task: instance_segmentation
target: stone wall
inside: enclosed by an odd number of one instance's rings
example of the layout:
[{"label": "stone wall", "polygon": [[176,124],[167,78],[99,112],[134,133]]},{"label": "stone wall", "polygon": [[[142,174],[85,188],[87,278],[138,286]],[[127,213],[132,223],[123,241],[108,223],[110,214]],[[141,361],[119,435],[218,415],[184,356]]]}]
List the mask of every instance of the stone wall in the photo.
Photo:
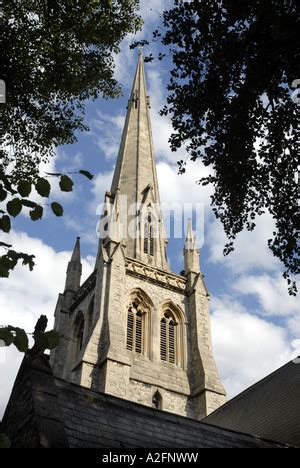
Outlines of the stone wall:
[{"label": "stone wall", "polygon": [[[162,397],[162,406],[164,410],[200,419],[224,403],[225,393],[219,379],[212,353],[207,292],[201,275],[197,276],[192,288],[186,278],[125,258],[123,247],[116,243],[111,243],[108,248],[102,250],[98,264],[99,275],[96,279],[96,290],[91,291],[72,311],[70,317],[70,329],[74,329],[74,320],[80,310],[84,315],[89,307],[90,299],[95,293],[95,305],[93,325],[85,334],[83,350],[76,358],[74,344],[70,335],[68,355],[65,365],[66,379],[77,384],[149,406],[153,406],[153,396],[158,389]],[[127,321],[129,298],[133,292],[143,295],[149,307],[147,322],[144,354],[136,353],[126,349]],[[160,323],[165,305],[170,303],[178,313],[181,341],[180,358],[178,365],[161,361],[160,352]]]}]

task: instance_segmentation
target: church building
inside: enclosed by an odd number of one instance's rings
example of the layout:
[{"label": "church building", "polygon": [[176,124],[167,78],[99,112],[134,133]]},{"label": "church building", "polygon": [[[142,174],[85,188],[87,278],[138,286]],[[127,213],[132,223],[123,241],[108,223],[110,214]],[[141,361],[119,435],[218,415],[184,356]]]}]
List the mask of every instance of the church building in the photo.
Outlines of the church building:
[{"label": "church building", "polygon": [[300,445],[300,359],[292,362],[227,403],[225,390],[221,382],[212,349],[209,308],[210,299],[200,266],[199,251],[191,221],[188,226],[183,251],[184,271],[179,275],[171,271],[166,254],[167,239],[162,216],[150,119],[150,99],[147,94],[143,57],[140,51],[128,107],[126,119],[112,184],[105,196],[102,215],[98,226],[99,244],[94,271],[81,285],[82,268],[79,237],[68,265],[64,290],[59,295],[55,312],[55,330],[60,334],[60,343],[49,355],[27,353],[20,368],[0,429],[10,438],[13,447],[30,448],[176,448],[280,448]]},{"label": "church building", "polygon": [[199,253],[191,224],[188,229],[184,253],[184,274],[178,275],[170,271],[166,251],[167,240],[162,217],[150,118],[150,101],[146,88],[143,57],[140,52],[127,112],[125,124],[111,188],[105,195],[104,214],[107,219],[107,236],[101,238],[94,273],[80,286],[81,271],[79,238],[68,267],[64,293],[59,297],[55,313],[55,328],[62,337],[60,345],[53,351],[50,362],[55,376],[91,389],[143,404],[197,419],[205,417],[225,402],[226,397],[213,356],[210,330],[209,297],[199,263]]}]

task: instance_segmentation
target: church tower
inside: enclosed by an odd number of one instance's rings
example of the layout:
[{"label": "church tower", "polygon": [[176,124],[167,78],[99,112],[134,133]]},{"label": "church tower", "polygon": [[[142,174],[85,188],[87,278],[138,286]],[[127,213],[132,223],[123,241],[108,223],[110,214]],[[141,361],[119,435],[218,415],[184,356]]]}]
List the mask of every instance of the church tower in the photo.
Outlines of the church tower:
[{"label": "church tower", "polygon": [[225,402],[226,395],[218,374],[212,351],[209,310],[209,297],[200,268],[199,253],[191,223],[189,224],[184,249],[184,274],[178,275],[171,272],[167,261],[166,246],[167,241],[162,218],[149,111],[150,104],[146,89],[143,58],[140,52],[121,143],[111,188],[105,195],[103,214],[99,224],[100,240],[95,269],[91,276],[80,286],[81,267],[79,238],[76,244],[71,261],[68,266],[65,290],[59,297],[55,313],[55,328],[61,335],[60,345],[51,353],[51,362],[55,375],[73,383],[159,409],[199,419],[203,418]]}]

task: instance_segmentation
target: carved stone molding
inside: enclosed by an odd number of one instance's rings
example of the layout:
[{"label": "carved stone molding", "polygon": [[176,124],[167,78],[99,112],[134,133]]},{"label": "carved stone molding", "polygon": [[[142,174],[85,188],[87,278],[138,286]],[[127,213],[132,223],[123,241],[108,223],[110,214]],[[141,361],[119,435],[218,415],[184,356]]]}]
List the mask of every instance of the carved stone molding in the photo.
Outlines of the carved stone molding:
[{"label": "carved stone molding", "polygon": [[184,292],[186,288],[187,282],[185,278],[160,270],[151,267],[130,259],[127,259],[126,269],[126,273],[132,276],[139,277],[163,286],[169,289],[173,289],[177,291]]}]

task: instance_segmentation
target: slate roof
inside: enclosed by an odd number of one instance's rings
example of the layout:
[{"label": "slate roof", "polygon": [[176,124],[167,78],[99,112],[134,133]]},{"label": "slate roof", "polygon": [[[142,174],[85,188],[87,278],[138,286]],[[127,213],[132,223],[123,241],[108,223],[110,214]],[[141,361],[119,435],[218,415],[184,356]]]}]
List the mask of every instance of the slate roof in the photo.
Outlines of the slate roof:
[{"label": "slate roof", "polygon": [[204,419],[205,422],[226,428],[243,432],[254,434],[261,437],[282,442],[300,448],[300,357],[294,361],[290,362],[246,390]]},{"label": "slate roof", "polygon": [[46,356],[42,356],[34,360],[25,356],[18,374],[3,420],[3,429],[11,439],[14,447],[37,447],[60,448],[65,447],[74,448],[78,447],[95,448],[232,448],[283,448],[283,445],[256,437],[224,429],[205,423],[164,412],[94,391],[54,378]]}]

